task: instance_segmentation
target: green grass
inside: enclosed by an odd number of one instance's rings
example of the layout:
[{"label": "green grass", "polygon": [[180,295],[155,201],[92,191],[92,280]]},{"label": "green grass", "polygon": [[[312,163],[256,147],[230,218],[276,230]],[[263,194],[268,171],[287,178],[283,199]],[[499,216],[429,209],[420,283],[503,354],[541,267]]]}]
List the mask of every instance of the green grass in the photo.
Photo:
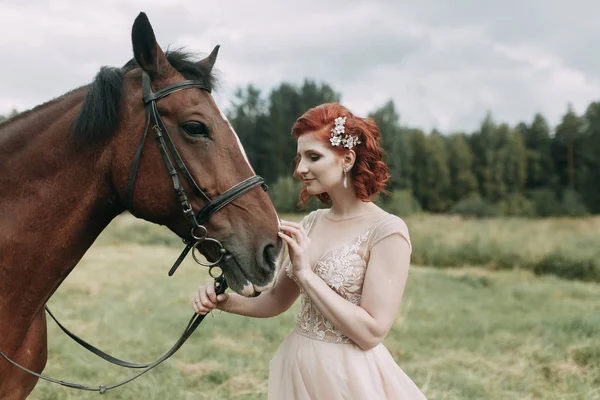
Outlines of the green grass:
[{"label": "green grass", "polygon": [[570,218],[536,219],[512,218],[502,218],[478,220],[438,215],[406,217],[413,243],[413,263],[440,267],[483,266],[493,269],[503,269],[522,268],[537,271],[542,274],[551,273],[567,278],[600,282],[600,217],[576,219]]},{"label": "green grass", "polygon": [[[502,218],[478,220],[442,215],[425,215],[406,218],[414,248],[412,258],[414,264],[425,265],[445,268],[450,267],[477,266],[492,269],[527,269],[540,274],[553,274],[564,278],[600,282],[600,217],[535,219],[513,218]],[[165,228],[158,228],[150,224],[141,225],[132,218],[126,216],[118,219],[99,240],[99,244],[117,244],[125,242],[148,244],[180,245],[181,241],[173,234]],[[300,216],[287,214],[282,217],[298,221]]]},{"label": "green grass", "polygon": [[[527,270],[492,271],[488,268],[433,268],[414,265],[411,271],[400,314],[385,343],[400,366],[431,399],[600,399],[600,288],[599,284],[562,280],[553,276],[537,277]],[[169,279],[167,272],[183,246],[165,229],[124,216],[119,218],[107,229],[48,303],[57,317],[71,329],[115,356],[138,362],[152,361],[167,350],[178,337],[192,313],[190,301],[197,287],[209,280],[208,274],[189,257],[174,276]],[[104,394],[104,399],[266,399],[269,360],[279,344],[295,325],[296,304],[288,313],[272,319],[252,319],[217,312],[209,316],[178,353],[162,365],[130,384]],[[129,376],[131,372],[105,363],[79,347],[49,322],[49,358],[45,374],[87,384],[110,384]],[[505,229],[491,231],[517,248],[521,229],[531,233],[539,229],[547,238],[530,237],[537,243],[558,243],[556,230],[580,233],[583,222],[547,221],[535,227],[508,221]],[[96,399],[99,394],[74,390],[40,381],[30,399]],[[432,234],[457,226],[453,219],[443,220],[432,218],[407,220],[419,247],[426,231]],[[472,234],[454,229],[454,237],[444,238],[442,231],[435,240],[449,243]],[[482,234],[489,229],[488,222],[468,222],[468,227]],[[537,247],[524,241],[520,247],[534,251]]]}]

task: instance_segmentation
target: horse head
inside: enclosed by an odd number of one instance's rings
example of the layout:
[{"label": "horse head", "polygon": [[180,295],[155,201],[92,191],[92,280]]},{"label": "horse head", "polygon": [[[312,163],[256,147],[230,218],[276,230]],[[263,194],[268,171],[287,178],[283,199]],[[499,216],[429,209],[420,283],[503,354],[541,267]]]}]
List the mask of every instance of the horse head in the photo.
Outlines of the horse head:
[{"label": "horse head", "polygon": [[[204,59],[195,61],[182,51],[164,52],[158,44],[151,25],[145,14],[141,13],[133,23],[132,38],[134,58],[119,70],[101,70],[87,95],[75,126],[76,134],[86,136],[85,132],[110,131],[107,157],[111,158],[110,178],[115,192],[115,201],[120,203],[136,217],[166,226],[188,242],[208,236],[217,240],[205,240],[196,248],[209,260],[222,259],[220,266],[231,289],[246,296],[253,296],[271,287],[275,279],[275,262],[283,243],[277,236],[279,222],[276,210],[256,175],[233,128],[216,104],[211,92],[215,82],[213,68],[217,58],[218,46]],[[229,196],[245,183],[245,191]],[[108,92],[113,104],[102,95]],[[222,247],[210,245],[221,242]],[[216,205],[214,200],[225,200]]]}]

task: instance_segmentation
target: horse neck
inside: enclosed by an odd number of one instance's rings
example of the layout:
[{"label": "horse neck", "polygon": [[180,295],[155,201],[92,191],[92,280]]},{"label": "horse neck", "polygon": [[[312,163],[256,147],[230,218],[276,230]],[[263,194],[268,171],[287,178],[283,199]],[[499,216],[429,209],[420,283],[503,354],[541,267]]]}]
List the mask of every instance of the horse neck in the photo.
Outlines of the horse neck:
[{"label": "horse neck", "polygon": [[0,319],[10,310],[19,310],[19,318],[32,318],[73,268],[100,233],[121,210],[109,181],[109,145],[84,148],[75,148],[69,141],[69,131],[85,95],[85,90],[78,90],[0,126],[0,216]]}]

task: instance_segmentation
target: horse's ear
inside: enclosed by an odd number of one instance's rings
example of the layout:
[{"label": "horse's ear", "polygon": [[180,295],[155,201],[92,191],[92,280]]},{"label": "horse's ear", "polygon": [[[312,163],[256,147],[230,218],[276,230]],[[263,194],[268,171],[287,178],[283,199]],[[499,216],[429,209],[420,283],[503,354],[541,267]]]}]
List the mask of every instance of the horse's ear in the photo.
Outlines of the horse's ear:
[{"label": "horse's ear", "polygon": [[198,63],[203,65],[207,67],[210,70],[212,70],[216,61],[220,45],[216,45],[215,47],[209,55],[205,58],[199,61]]},{"label": "horse's ear", "polygon": [[134,56],[139,66],[153,78],[166,74],[168,69],[171,67],[165,55],[157,42],[151,25],[145,13],[141,12],[135,20],[132,29],[132,40]]}]

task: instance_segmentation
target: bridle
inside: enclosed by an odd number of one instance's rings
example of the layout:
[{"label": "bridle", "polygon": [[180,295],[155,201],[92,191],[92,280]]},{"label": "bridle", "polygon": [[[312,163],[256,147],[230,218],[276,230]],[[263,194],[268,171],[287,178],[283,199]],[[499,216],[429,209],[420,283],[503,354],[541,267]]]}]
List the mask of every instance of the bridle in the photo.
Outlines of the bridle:
[{"label": "bridle", "polygon": [[[190,251],[194,259],[198,264],[209,267],[209,274],[215,281],[215,290],[217,295],[224,293],[227,287],[222,271],[218,273],[213,271],[223,261],[231,257],[221,242],[213,238],[209,238],[207,229],[203,224],[215,213],[236,199],[260,185],[266,192],[267,186],[262,177],[255,175],[239,183],[212,199],[199,187],[177,150],[157,109],[156,101],[182,89],[197,88],[210,92],[210,88],[202,81],[190,80],[174,84],[153,93],[150,78],[146,72],[142,72],[143,101],[146,115],[145,127],[133,160],[126,192],[126,209],[133,212],[132,200],[135,181],[140,160],[151,122],[154,121],[153,129],[160,153],[173,183],[174,190],[183,212],[190,222],[190,236],[182,239],[186,246],[168,273],[171,277]],[[194,314],[191,318],[179,339],[165,354],[152,363],[140,364],[124,361],[114,357],[99,349],[73,334],[56,319],[46,305],[45,310],[66,334],[83,347],[109,362],[122,367],[143,370],[116,384],[93,387],[52,378],[39,374],[20,365],[0,351],[0,355],[20,369],[41,379],[72,388],[89,391],[96,391],[101,394],[130,382],[157,366],[172,356],[192,334],[206,316]],[[175,164],[194,192],[202,198],[204,205],[199,211],[195,213],[181,184]],[[205,262],[195,253],[200,243],[211,242],[218,246],[218,258],[214,261]]]},{"label": "bridle", "polygon": [[[179,154],[157,109],[156,101],[176,91],[188,88],[199,88],[210,93],[210,88],[201,81],[189,80],[171,85],[152,93],[150,78],[147,73],[143,72],[142,77],[143,99],[146,111],[146,117],[145,128],[133,160],[126,192],[126,206],[129,211],[133,211],[132,200],[134,185],[140,159],[151,120],[155,122],[153,128],[160,153],[172,180],[175,193],[181,205],[184,215],[189,219],[191,228],[189,240],[184,239],[186,247],[169,272],[169,277],[173,274],[191,249],[196,250],[199,244],[207,241],[215,243],[219,248],[219,256],[216,261],[204,263],[193,253],[194,260],[202,265],[212,268],[220,263],[227,252],[223,245],[216,239],[207,237],[207,230],[201,223],[205,222],[215,213],[239,197],[260,185],[266,192],[267,186],[262,177],[255,175],[239,183],[211,200],[199,186],[196,182]],[[194,192],[202,198],[205,204],[195,215],[179,179],[178,173],[169,156],[169,151],[182,175]]]}]

